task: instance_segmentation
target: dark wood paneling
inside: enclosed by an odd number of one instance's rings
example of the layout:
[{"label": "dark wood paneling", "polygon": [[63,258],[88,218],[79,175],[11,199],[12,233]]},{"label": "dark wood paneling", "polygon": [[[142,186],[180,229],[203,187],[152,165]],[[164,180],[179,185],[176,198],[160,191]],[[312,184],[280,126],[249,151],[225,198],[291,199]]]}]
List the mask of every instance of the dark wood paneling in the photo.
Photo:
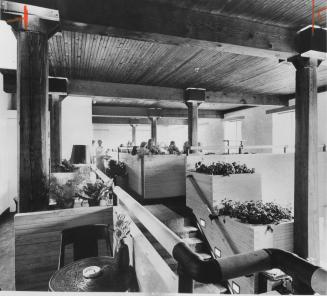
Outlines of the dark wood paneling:
[{"label": "dark wood paneling", "polygon": [[[133,124],[150,124],[150,119],[146,118],[137,118],[117,117],[99,117],[93,116],[92,119],[92,123],[105,124],[124,124],[128,125]],[[158,125],[187,125],[187,119],[179,118],[159,118],[158,121]]]}]

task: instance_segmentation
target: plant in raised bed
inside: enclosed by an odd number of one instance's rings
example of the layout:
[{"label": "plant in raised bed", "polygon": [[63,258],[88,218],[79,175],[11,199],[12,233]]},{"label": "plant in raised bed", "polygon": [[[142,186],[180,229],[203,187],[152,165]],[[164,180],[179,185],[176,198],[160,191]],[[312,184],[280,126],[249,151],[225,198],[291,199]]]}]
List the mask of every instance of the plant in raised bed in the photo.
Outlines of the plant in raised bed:
[{"label": "plant in raised bed", "polygon": [[97,179],[95,183],[87,183],[83,185],[82,191],[78,194],[81,199],[87,200],[90,206],[99,206],[101,200],[105,201],[106,205],[116,205],[117,203],[117,198],[112,188],[112,183],[104,183],[101,179]]},{"label": "plant in raised bed", "polygon": [[202,162],[198,162],[195,166],[196,172],[206,174],[213,175],[217,175],[228,176],[232,174],[251,174],[255,173],[255,169],[254,168],[250,169],[245,165],[247,164],[239,164],[235,162],[231,163],[221,162],[213,162],[212,164],[208,165],[203,164]]},{"label": "plant in raised bed", "polygon": [[75,172],[77,169],[74,165],[69,162],[68,160],[64,159],[61,163],[57,164],[55,168],[57,172]]},{"label": "plant in raised bed", "polygon": [[106,169],[106,173],[110,178],[114,178],[118,176],[125,176],[127,172],[126,168],[126,164],[123,162],[114,160],[110,160],[109,162],[109,166],[107,170]]},{"label": "plant in raised bed", "polygon": [[74,205],[74,198],[75,194],[74,185],[72,181],[68,181],[63,185],[59,185],[56,180],[55,178],[51,178],[50,183],[49,190],[49,194],[50,198],[54,200],[56,203],[57,207],[61,209],[72,208]]},{"label": "plant in raised bed", "polygon": [[251,224],[278,224],[282,222],[290,221],[293,219],[292,212],[289,208],[283,207],[273,202],[253,201],[247,201],[243,202],[239,201],[227,200],[226,199],[221,202],[221,206],[214,208],[218,216],[229,216],[233,218],[239,219],[241,222]]}]

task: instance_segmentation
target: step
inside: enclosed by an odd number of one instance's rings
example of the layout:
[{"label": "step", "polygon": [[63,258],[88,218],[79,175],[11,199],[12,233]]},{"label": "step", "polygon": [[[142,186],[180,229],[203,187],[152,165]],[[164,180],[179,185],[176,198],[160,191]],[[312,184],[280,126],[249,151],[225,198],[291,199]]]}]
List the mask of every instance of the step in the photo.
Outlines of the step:
[{"label": "step", "polygon": [[198,238],[194,237],[190,238],[186,238],[182,239],[193,251],[198,252],[202,252],[205,247],[205,246],[202,240]]},{"label": "step", "polygon": [[217,284],[203,284],[198,282],[194,282],[194,288],[193,293],[202,294],[223,294],[227,292],[227,290],[223,285]]},{"label": "step", "polygon": [[198,229],[196,227],[190,226],[184,226],[183,229],[182,229],[177,233],[181,238],[185,238],[196,237],[198,234]]},{"label": "step", "polygon": [[146,205],[145,208],[150,211],[153,215],[169,228],[174,231],[178,232],[185,227],[184,226],[185,221],[184,217],[178,214],[170,209],[164,205],[160,204],[156,204],[158,205]]}]

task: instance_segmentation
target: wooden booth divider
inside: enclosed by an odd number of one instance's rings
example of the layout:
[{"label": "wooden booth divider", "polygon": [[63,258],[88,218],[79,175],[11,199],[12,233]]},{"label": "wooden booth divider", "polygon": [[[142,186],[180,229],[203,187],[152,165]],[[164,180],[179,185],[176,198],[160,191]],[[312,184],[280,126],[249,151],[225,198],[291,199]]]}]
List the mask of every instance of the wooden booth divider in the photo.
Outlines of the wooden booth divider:
[{"label": "wooden booth divider", "polygon": [[127,167],[129,189],[141,199],[152,199],[169,198],[185,196],[185,159],[186,159],[185,155],[146,155],[143,157],[135,156],[125,153],[120,153],[120,160],[125,162]]},{"label": "wooden booth divider", "polygon": [[21,291],[31,290],[38,291],[47,291],[49,280],[53,272],[57,270],[60,249],[61,235],[63,229],[91,224],[106,224],[113,225],[113,208],[101,207],[88,207],[86,208],[76,208],[60,210],[38,212],[24,213],[15,215],[14,223],[15,239],[15,272],[16,290]]}]

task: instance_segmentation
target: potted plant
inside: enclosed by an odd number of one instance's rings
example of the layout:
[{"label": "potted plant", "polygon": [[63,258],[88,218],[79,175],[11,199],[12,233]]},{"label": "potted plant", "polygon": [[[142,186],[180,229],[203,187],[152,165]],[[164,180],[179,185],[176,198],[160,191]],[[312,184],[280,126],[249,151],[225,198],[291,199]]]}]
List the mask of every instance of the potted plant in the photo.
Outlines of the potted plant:
[{"label": "potted plant", "polygon": [[[199,161],[195,166],[195,170],[187,172],[188,175],[192,175],[195,180],[201,189],[205,194],[207,199],[211,206],[218,204],[225,198],[233,200],[246,200],[249,196],[254,200],[262,200],[261,178],[260,174],[255,173],[255,168],[248,168],[245,164],[218,162],[207,165]],[[186,187],[186,193],[188,206],[193,207],[194,200],[198,199],[196,192],[194,192],[193,184],[187,178]]]},{"label": "potted plant", "polygon": [[[216,213],[220,222],[221,228],[239,253],[244,253],[267,248],[277,248],[292,252],[293,250],[293,217],[290,209],[273,202],[253,201],[243,201],[223,200],[221,204],[215,207]],[[234,280],[236,284],[240,286],[240,293],[257,293],[258,283],[259,279],[257,273],[249,277],[243,277]],[[220,236],[210,237],[210,244],[219,249],[222,257],[229,256]],[[206,231],[214,230],[211,224]]]},{"label": "potted plant", "polygon": [[127,220],[125,216],[121,214],[120,213],[117,217],[116,223],[115,224],[114,233],[116,241],[116,246],[115,257],[117,257],[118,265],[121,270],[125,270],[128,269],[129,265],[129,250],[128,246],[124,241],[130,233],[130,226],[131,222]]},{"label": "potted plant", "polygon": [[59,184],[56,179],[52,177],[50,181],[49,192],[49,198],[56,202],[56,207],[61,209],[72,208],[74,205],[74,200],[75,192],[73,183],[70,181],[68,181],[64,184]]},{"label": "potted plant", "polygon": [[104,183],[101,179],[97,179],[95,183],[84,183],[82,190],[78,193],[79,197],[83,199],[88,201],[90,207],[91,206],[99,206],[101,202],[102,206],[106,205],[107,206],[113,206],[117,205],[117,197],[115,193],[113,192],[112,183]]},{"label": "potted plant", "polygon": [[127,171],[126,164],[123,162],[114,160],[110,160],[108,169],[106,170],[106,174],[111,178],[114,180],[114,184],[123,188],[126,188],[127,184]]}]

